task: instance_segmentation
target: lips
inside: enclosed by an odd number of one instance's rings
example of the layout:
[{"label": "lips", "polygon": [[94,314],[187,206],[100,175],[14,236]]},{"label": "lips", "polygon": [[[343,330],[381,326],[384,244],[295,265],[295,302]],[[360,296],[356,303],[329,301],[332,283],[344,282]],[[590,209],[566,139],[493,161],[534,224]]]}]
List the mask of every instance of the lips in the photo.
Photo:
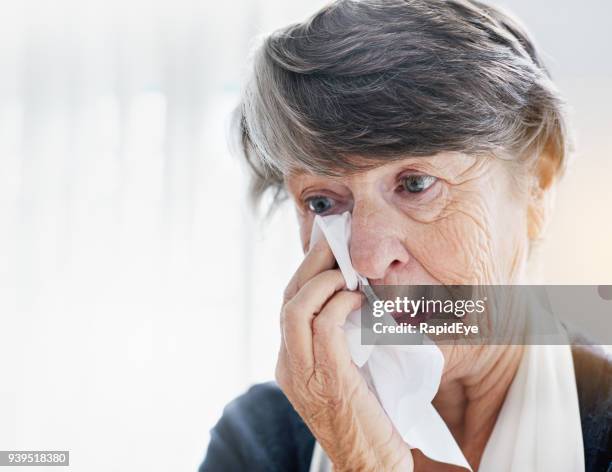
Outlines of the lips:
[{"label": "lips", "polygon": [[397,324],[417,325],[422,322],[425,322],[436,314],[432,312],[423,311],[416,314],[409,313],[401,312],[395,312],[391,314]]}]

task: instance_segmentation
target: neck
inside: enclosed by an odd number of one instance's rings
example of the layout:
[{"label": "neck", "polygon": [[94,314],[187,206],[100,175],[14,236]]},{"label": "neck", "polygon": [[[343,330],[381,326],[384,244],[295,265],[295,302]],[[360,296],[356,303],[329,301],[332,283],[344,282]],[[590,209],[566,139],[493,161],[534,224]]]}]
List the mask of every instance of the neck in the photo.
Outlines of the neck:
[{"label": "neck", "polygon": [[488,439],[491,434],[507,392],[518,369],[523,353],[523,346],[449,346],[446,350],[442,348],[445,358],[445,368],[439,390],[432,403],[446,423],[474,470],[478,467]]}]

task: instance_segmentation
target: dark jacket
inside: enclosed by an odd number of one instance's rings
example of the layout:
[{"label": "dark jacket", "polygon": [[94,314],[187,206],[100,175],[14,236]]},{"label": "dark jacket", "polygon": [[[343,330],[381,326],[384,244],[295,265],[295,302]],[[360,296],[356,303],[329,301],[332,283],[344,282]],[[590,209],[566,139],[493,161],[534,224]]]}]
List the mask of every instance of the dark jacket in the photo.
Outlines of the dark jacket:
[{"label": "dark jacket", "polygon": [[[205,460],[198,471],[205,472],[259,471],[308,472],[315,442],[314,437],[276,384],[271,382],[253,386],[245,393],[227,405],[221,418],[211,432],[211,438]],[[612,359],[599,348],[588,346],[571,346],[575,369],[585,453],[585,468],[587,472],[612,472]]]}]

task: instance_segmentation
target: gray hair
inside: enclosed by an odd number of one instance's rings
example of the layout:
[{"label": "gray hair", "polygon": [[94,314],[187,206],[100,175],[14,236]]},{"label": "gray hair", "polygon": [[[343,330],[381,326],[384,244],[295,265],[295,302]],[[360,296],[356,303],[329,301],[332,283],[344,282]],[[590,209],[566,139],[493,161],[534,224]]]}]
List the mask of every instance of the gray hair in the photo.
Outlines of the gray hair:
[{"label": "gray hair", "polygon": [[268,189],[275,188],[275,200],[283,197],[283,177],[298,169],[325,175],[341,175],[409,156],[427,156],[446,151],[506,156],[525,161],[546,151],[553,157],[557,176],[563,171],[569,147],[562,101],[526,30],[508,13],[474,0],[338,0],[323,8],[306,21],[279,30],[267,37],[254,53],[252,73],[233,118],[241,150],[253,173],[252,194],[256,200]]}]

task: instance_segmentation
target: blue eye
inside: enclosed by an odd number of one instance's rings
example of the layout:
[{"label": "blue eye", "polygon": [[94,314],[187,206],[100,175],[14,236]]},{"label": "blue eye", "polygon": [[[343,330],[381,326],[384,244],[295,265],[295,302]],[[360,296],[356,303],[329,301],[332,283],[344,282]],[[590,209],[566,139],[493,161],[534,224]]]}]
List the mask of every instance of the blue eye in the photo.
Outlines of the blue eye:
[{"label": "blue eye", "polygon": [[412,174],[402,178],[401,180],[403,189],[411,193],[418,193],[422,192],[430,187],[436,182],[437,178],[429,175],[416,174]]},{"label": "blue eye", "polygon": [[316,196],[308,198],[306,201],[309,210],[316,214],[322,214],[328,211],[333,205],[333,200],[327,197],[321,196]]}]

